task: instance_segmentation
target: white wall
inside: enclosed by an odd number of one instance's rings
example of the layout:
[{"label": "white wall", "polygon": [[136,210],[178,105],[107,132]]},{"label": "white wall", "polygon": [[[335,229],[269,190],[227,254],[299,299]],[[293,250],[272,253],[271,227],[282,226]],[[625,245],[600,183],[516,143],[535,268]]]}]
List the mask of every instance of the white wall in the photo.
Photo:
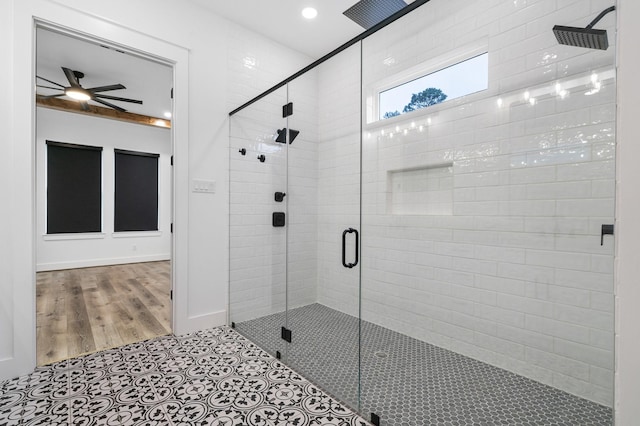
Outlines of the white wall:
[{"label": "white wall", "polygon": [[[273,228],[272,223],[272,211],[286,212],[287,201],[280,203],[274,202],[275,191],[287,192],[287,146],[273,141],[276,130],[286,127],[286,120],[282,118],[282,106],[287,103],[286,88],[277,91],[230,118],[230,240],[229,244],[230,262],[230,299],[229,312],[231,321],[237,322],[284,311],[286,307],[286,251],[287,227]],[[264,163],[257,160],[259,155],[265,155]],[[246,149],[246,155],[240,154],[239,149]]]},{"label": "white wall", "polygon": [[640,263],[639,259],[640,245],[640,198],[638,194],[640,147],[638,140],[638,127],[640,83],[638,76],[640,69],[640,53],[637,47],[637,40],[640,40],[640,27],[637,22],[640,17],[640,2],[633,0],[617,0],[619,29],[618,64],[618,127],[616,217],[616,368],[615,404],[616,425],[622,426],[635,425],[640,417],[640,405],[638,401],[640,394],[640,334],[638,325],[640,324]]},{"label": "white wall", "polygon": [[[172,202],[171,197],[172,177],[170,159],[172,151],[170,130],[165,128],[146,126],[43,108],[37,108],[36,151],[37,204],[36,209],[37,271],[43,271],[84,267],[164,260],[170,259],[171,249],[171,235],[170,231]],[[102,206],[103,228],[100,235],[46,235],[46,140],[102,147]],[[114,149],[120,149],[160,154],[158,160],[159,172],[158,191],[159,213],[158,217],[159,231],[132,233],[114,233]]]},{"label": "white wall", "polygon": [[[360,291],[358,268],[347,269],[342,266],[341,259],[342,243],[341,238],[344,230],[352,227],[361,231],[360,220],[360,158],[361,54],[360,45],[356,45],[342,52],[319,68],[319,90],[318,163],[319,176],[318,201],[318,302],[325,305],[354,316],[358,316]],[[350,235],[346,252],[347,262],[353,262],[353,235]],[[363,233],[361,242],[365,243],[367,237]],[[362,258],[361,265],[365,265],[366,258]],[[363,256],[367,256],[366,250],[362,250]]]},{"label": "white wall", "polygon": [[[34,89],[32,80],[34,42],[33,16],[176,62],[174,111],[176,203],[174,239],[175,246],[174,329],[178,333],[226,323],[228,271],[228,111],[309,63],[308,58],[237,26],[187,2],[145,0],[133,4],[127,1],[31,0],[1,2],[0,10],[3,19],[1,50],[12,58],[13,67],[3,67],[2,75],[9,83],[0,102],[5,135],[0,143],[6,160],[0,192],[13,208],[1,210],[7,236],[1,248],[0,290],[4,296],[1,313],[3,332],[0,337],[0,378],[11,377],[25,373],[35,365],[35,160],[33,118],[33,98],[24,95]],[[190,193],[190,179],[216,180],[216,194]],[[254,68],[243,67],[242,58],[250,56],[256,59]]]},{"label": "white wall", "polygon": [[[3,277],[0,281],[0,286],[3,296],[0,300],[0,360],[14,358],[16,351],[16,346],[20,344],[14,327],[17,321],[26,320],[18,314],[20,308],[28,305],[30,299],[26,300],[16,293],[16,288],[23,283],[17,281],[14,268],[14,249],[16,241],[14,232],[15,222],[15,212],[8,208],[0,208],[0,221],[5,225],[0,228],[0,270]],[[5,91],[5,98],[0,101],[0,124],[4,130],[4,137],[0,139],[0,148],[7,154],[0,156],[0,198],[3,206],[11,205],[13,201],[13,189],[14,180],[12,172],[14,157],[13,148],[14,142],[14,117],[13,100],[14,92],[13,85],[8,85]],[[0,7],[0,38],[3,50],[7,58],[13,58],[13,2],[1,2]],[[0,78],[5,81],[13,81],[13,66],[0,67]],[[35,356],[23,363],[21,369],[16,368],[15,373],[23,373],[28,366],[35,361]],[[12,374],[7,370],[0,370],[5,374],[0,374],[1,378],[9,378]],[[27,252],[21,255],[29,260],[30,254],[27,246]],[[23,344],[29,350],[30,338]],[[29,214],[22,211],[21,214]]]},{"label": "white wall", "polygon": [[[560,2],[550,1],[518,2],[433,0],[403,21],[398,21],[367,39],[363,48],[363,86],[365,94],[414,70],[424,61],[447,63],[453,56],[483,44],[489,53],[489,89],[400,117],[366,125],[363,146],[363,251],[362,318],[523,375],[605,405],[613,404],[613,239],[608,236],[600,246],[600,225],[614,222],[615,129],[615,15],[607,16],[598,26],[610,30],[612,48],[603,52],[558,45],[551,29],[554,24],[577,25],[602,11],[604,2]],[[451,168],[450,184],[440,188],[450,193],[449,214],[416,213],[410,205],[403,211],[389,209],[390,201],[400,200],[391,172],[421,170],[423,179],[429,179],[429,171],[444,164]],[[592,90],[591,74],[596,74],[601,89]],[[375,104],[375,92],[367,100],[367,106]]]},{"label": "white wall", "polygon": [[[310,72],[293,84],[280,89],[231,117],[230,159],[230,257],[230,318],[234,323],[263,316],[312,303],[316,300],[317,259],[317,183],[318,179],[317,160],[317,72]],[[276,130],[286,127],[301,131],[291,145],[275,142]],[[285,212],[287,227],[272,227],[272,212]],[[294,114],[287,118],[282,118],[282,106],[289,102],[289,97],[293,102]],[[275,191],[286,192],[284,202],[274,202]],[[258,161],[257,155],[266,155],[265,163]],[[243,148],[248,151],[244,157],[238,151]]]}]

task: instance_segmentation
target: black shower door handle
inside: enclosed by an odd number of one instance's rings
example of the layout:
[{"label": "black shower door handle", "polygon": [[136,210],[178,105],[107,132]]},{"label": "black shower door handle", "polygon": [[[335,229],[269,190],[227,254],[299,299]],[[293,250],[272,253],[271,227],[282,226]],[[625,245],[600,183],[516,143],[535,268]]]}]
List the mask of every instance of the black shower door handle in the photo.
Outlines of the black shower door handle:
[{"label": "black shower door handle", "polygon": [[[357,230],[352,228],[350,228],[343,231],[342,238],[342,263],[344,267],[348,268],[352,268],[358,265],[359,260],[358,255],[359,257],[359,234]],[[352,263],[346,263],[346,236],[350,233],[355,233],[355,261]]]}]

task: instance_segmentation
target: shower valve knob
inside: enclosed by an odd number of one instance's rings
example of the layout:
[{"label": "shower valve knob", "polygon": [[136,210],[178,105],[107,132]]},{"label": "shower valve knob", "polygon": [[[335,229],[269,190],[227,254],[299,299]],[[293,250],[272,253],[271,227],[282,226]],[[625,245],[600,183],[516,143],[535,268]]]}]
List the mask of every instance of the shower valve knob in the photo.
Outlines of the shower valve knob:
[{"label": "shower valve knob", "polygon": [[239,151],[240,154],[241,152],[241,155],[245,156],[247,151],[246,150],[245,148],[241,148]]},{"label": "shower valve knob", "polygon": [[260,162],[265,162],[266,158],[264,154],[262,154],[260,155],[256,158],[260,160]]}]

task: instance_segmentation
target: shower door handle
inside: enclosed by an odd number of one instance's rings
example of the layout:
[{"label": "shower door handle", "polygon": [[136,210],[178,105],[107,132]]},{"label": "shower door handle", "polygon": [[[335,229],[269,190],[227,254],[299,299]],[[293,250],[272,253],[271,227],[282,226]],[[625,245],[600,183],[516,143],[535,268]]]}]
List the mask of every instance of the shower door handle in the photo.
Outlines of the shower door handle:
[{"label": "shower door handle", "polygon": [[[359,260],[358,255],[359,257],[359,235],[358,231],[352,228],[350,228],[343,231],[342,238],[342,263],[344,267],[348,268],[352,268],[358,265]],[[346,263],[346,236],[350,233],[355,233],[355,259],[354,263]]]}]

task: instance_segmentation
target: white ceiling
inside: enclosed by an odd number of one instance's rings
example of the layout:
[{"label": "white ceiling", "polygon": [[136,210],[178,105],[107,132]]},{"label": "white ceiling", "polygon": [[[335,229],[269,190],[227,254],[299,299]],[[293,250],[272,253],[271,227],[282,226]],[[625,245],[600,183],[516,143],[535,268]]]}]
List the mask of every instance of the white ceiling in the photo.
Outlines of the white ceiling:
[{"label": "white ceiling", "polygon": [[[293,49],[306,54],[314,59],[321,57],[363,32],[365,30],[342,14],[359,0],[196,0],[190,0],[229,20],[263,35]],[[301,16],[301,11],[306,7],[315,7],[318,11],[318,16],[312,20],[307,20]],[[415,0],[404,0],[408,5]]]},{"label": "white ceiling", "polygon": [[[127,88],[102,93],[107,95],[142,100],[142,105],[117,101],[106,100],[123,108],[129,112],[163,118],[165,112],[171,112],[171,102],[170,93],[173,80],[172,67],[127,53],[104,47],[88,41],[44,29],[38,27],[37,32],[36,75],[66,86],[70,86],[61,68],[66,67],[76,71],[85,72],[85,77],[79,81],[83,87],[88,88],[120,83]],[[56,90],[36,88],[36,93],[44,95],[60,94]],[[37,78],[37,84],[49,86],[53,85]],[[90,101],[92,105],[102,106],[101,104]],[[65,95],[60,99],[69,99]]]},{"label": "white ceiling", "polygon": [[[103,94],[142,100],[143,105],[114,101],[109,101],[131,112],[161,118],[171,110],[170,92],[173,80],[172,67],[128,53],[105,47],[93,42],[42,28],[37,29],[37,53],[36,74],[65,86],[69,86],[61,67],[83,72],[86,76],[79,82],[86,88],[121,83],[126,89],[111,91]],[[188,0],[242,26],[316,59],[323,56],[364,31],[364,29],[342,14],[358,0]],[[316,7],[319,15],[313,20],[307,20],[301,16],[302,9],[309,6]],[[60,94],[56,90],[37,88],[36,93],[44,95]],[[52,86],[47,82],[38,79],[37,84]],[[415,0],[404,0],[408,5]]]}]

